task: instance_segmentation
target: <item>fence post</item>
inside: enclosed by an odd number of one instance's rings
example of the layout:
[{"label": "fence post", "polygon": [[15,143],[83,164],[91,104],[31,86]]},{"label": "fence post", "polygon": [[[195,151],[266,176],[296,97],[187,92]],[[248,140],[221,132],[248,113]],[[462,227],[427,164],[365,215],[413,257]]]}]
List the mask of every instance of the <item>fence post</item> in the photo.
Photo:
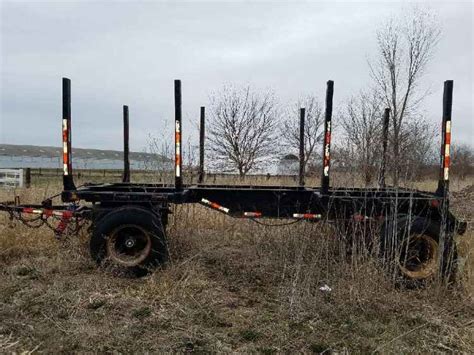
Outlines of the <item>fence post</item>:
[{"label": "fence post", "polygon": [[26,168],[25,171],[25,186],[26,188],[30,188],[31,186],[31,168]]},{"label": "fence post", "polygon": [[381,188],[385,188],[386,184],[385,180],[386,166],[386,158],[388,142],[389,119],[390,117],[390,108],[386,108],[384,111],[383,123],[382,142],[383,147],[382,153],[382,157],[380,170],[379,183],[379,187]]},{"label": "fence post", "polygon": [[175,112],[175,189],[178,191],[182,190],[182,153],[181,155],[182,143],[181,135],[182,129],[182,114],[181,91],[181,80],[175,80],[174,83]]},{"label": "fence post", "polygon": [[300,108],[300,114],[299,147],[299,186],[302,187],[305,185],[304,176],[305,172],[304,170],[305,166],[304,162],[305,158],[305,139],[304,135],[305,131],[305,108]]},{"label": "fence post", "polygon": [[124,137],[123,135],[124,143],[124,169],[123,174],[122,181],[126,183],[130,182],[130,171],[129,148],[129,110],[128,106],[124,105],[123,108],[123,131]]},{"label": "fence post", "polygon": [[204,159],[205,159],[204,155],[205,149],[204,151],[205,137],[205,107],[202,106],[200,109],[200,130],[199,151],[199,171],[198,182],[199,184],[203,182],[205,173],[204,170]]},{"label": "fence post", "polygon": [[321,184],[321,191],[323,194],[327,194],[329,189],[330,179],[330,154],[331,132],[332,111],[333,107],[333,99],[334,83],[331,79],[327,82],[325,116],[324,133],[323,160],[323,168]]}]

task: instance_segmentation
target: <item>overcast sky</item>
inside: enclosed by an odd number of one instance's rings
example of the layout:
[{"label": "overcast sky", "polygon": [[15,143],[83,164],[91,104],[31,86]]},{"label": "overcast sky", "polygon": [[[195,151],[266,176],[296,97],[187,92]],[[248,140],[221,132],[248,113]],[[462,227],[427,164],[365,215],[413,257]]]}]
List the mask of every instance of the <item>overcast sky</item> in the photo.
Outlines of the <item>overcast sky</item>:
[{"label": "overcast sky", "polygon": [[[61,90],[61,77],[66,76],[72,80],[73,146],[87,148],[122,149],[122,104],[130,105],[131,133],[131,150],[140,151],[147,145],[147,135],[158,136],[171,128],[173,120],[173,79],[181,79],[183,88],[184,136],[195,134],[191,121],[199,116],[199,106],[208,104],[209,93],[219,89],[225,83],[250,84],[258,89],[272,88],[282,103],[294,101],[301,95],[314,94],[324,100],[325,81],[335,80],[335,109],[340,108],[351,95],[370,84],[367,58],[375,53],[375,30],[382,21],[410,6],[407,2],[236,2],[123,2],[101,1],[23,2],[1,0],[1,80],[0,143],[60,146]],[[474,133],[473,120],[473,2],[423,2],[438,14],[444,32],[434,58],[423,80],[423,86],[431,88],[431,94],[423,104],[423,109],[433,124],[440,125],[443,80],[454,79],[453,142],[471,142]]]}]

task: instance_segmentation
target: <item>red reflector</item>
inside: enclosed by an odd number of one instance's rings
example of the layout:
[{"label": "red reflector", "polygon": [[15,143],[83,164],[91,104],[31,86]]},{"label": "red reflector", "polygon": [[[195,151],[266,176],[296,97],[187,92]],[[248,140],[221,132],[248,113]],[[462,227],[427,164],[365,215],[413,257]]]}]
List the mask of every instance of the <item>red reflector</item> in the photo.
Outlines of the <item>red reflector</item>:
[{"label": "red reflector", "polygon": [[436,208],[440,206],[440,201],[435,199],[434,199],[430,201],[431,207]]}]

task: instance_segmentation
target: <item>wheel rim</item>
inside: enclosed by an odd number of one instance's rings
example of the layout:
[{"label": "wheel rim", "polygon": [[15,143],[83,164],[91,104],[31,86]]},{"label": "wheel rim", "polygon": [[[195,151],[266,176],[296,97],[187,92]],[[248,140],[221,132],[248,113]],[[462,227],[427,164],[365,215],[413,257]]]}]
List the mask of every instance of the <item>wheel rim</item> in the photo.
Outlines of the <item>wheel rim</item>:
[{"label": "wheel rim", "polygon": [[139,226],[135,225],[122,225],[114,230],[107,239],[107,247],[108,257],[116,263],[129,267],[136,266],[142,263],[147,258],[150,253],[152,244],[150,235],[146,230]]},{"label": "wheel rim", "polygon": [[439,248],[437,242],[429,236],[421,234],[412,236],[402,244],[400,252],[399,267],[402,273],[406,276],[412,279],[425,279],[434,275],[438,268],[438,260],[439,256],[438,252]]}]

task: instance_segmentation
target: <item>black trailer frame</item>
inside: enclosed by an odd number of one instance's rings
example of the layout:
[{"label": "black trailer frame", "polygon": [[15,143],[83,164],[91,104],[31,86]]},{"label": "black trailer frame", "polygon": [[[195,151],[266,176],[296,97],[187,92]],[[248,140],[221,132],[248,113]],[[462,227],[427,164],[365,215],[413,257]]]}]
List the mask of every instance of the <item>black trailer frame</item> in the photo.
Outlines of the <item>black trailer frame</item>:
[{"label": "black trailer frame", "polygon": [[[182,113],[181,80],[174,80],[175,112],[175,144],[174,185],[158,184],[139,184],[130,182],[129,141],[129,106],[123,106],[124,141],[124,164],[123,183],[85,184],[76,188],[73,177],[72,158],[71,111],[71,81],[63,77],[63,91],[62,100],[63,190],[61,194],[63,205],[53,205],[52,198],[46,199],[39,205],[21,205],[18,200],[0,204],[0,210],[7,211],[14,217],[20,218],[25,213],[39,214],[43,220],[56,216],[63,225],[73,218],[84,218],[96,223],[108,213],[129,207],[147,210],[157,214],[164,228],[167,222],[171,204],[197,203],[236,218],[280,218],[284,219],[345,221],[354,220],[384,220],[388,216],[411,215],[436,223],[442,227],[442,233],[464,233],[467,224],[457,220],[449,210],[449,175],[453,81],[449,80],[444,83],[440,177],[437,192],[430,192],[390,187],[386,187],[385,179],[386,154],[390,109],[385,109],[383,121],[383,156],[378,188],[334,188],[330,187],[331,131],[334,81],[327,81],[321,187],[305,186],[304,171],[304,139],[305,109],[300,109],[300,153],[299,186],[244,186],[203,184],[204,178],[205,107],[200,108],[200,151],[198,184],[183,185],[182,166]],[[56,231],[63,232],[64,226]]]}]

